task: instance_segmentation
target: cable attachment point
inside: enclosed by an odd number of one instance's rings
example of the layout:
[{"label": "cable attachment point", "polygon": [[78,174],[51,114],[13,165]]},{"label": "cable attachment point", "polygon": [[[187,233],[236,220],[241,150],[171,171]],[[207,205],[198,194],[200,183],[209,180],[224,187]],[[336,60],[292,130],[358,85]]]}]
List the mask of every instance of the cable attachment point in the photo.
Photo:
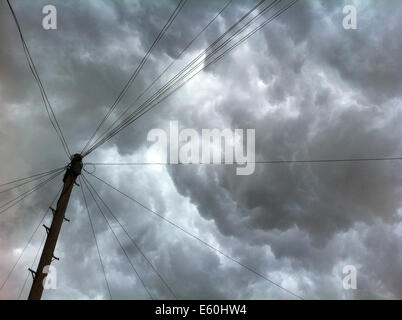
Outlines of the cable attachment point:
[{"label": "cable attachment point", "polygon": [[51,207],[48,208],[53,212],[51,213],[55,214],[56,213],[56,209],[55,209]]},{"label": "cable attachment point", "polygon": [[78,177],[81,173],[83,166],[82,159],[83,159],[82,155],[78,154],[74,154],[71,158],[71,162],[67,167],[66,172],[63,178],[63,182],[65,182],[68,175],[70,175],[74,177]]},{"label": "cable attachment point", "polygon": [[46,230],[47,234],[49,234],[50,230],[49,226],[48,228],[44,223],[43,226]]},{"label": "cable attachment point", "polygon": [[52,260],[52,261],[57,260],[57,261],[61,260],[57,257],[53,255]]},{"label": "cable attachment point", "polygon": [[27,269],[30,271],[30,272],[33,278],[34,281],[36,277],[36,271],[35,271],[30,268]]}]

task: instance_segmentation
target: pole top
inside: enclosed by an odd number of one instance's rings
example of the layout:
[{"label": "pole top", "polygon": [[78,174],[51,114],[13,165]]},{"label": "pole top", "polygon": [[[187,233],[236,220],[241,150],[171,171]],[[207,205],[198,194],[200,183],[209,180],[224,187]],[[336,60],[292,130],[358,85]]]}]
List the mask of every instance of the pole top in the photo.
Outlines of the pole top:
[{"label": "pole top", "polygon": [[71,159],[72,163],[74,161],[78,161],[76,160],[81,161],[82,161],[83,157],[81,154],[77,153],[73,155],[72,154]]},{"label": "pole top", "polygon": [[77,176],[81,174],[81,171],[83,167],[82,159],[83,159],[82,155],[77,153],[78,154],[74,154],[71,158],[70,168],[71,172],[74,176]]}]

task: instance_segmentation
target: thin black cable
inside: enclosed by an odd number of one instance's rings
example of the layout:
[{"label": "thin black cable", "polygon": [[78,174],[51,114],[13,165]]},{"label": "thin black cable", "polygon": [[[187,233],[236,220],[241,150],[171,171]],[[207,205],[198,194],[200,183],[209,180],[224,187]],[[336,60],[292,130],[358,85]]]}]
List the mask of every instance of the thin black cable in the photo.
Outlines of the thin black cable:
[{"label": "thin black cable", "polygon": [[12,190],[20,187],[25,185],[39,180],[45,177],[50,175],[55,172],[62,170],[61,169],[55,170],[54,170],[41,176],[30,179],[32,180],[26,181],[17,185],[4,190],[2,190],[1,189],[0,194],[5,193]]},{"label": "thin black cable", "polygon": [[[30,195],[34,192],[38,190],[50,181],[57,177],[57,176],[61,174],[61,172],[59,172],[57,173],[46,180],[37,185],[32,189],[26,192],[25,192],[14,199],[1,206],[0,209],[2,209],[0,212],[0,214],[4,213],[4,212],[13,207]],[[4,209],[3,209],[6,206],[12,202],[15,201],[17,201],[6,208]],[[18,200],[17,200],[18,198],[22,198]]]},{"label": "thin black cable", "polygon": [[0,187],[2,187],[8,185],[25,180],[29,179],[43,175],[47,175],[46,174],[55,172],[64,168],[66,167],[59,167],[61,168],[52,169],[52,170],[40,173],[24,178],[22,178],[9,182],[1,184],[0,183]]},{"label": "thin black cable", "polygon": [[166,281],[147,257],[136,242],[116,216],[115,216],[110,208],[105,202],[93,186],[85,176],[83,174],[83,178],[86,182],[91,188],[94,192],[95,194],[114,219],[120,226],[127,236],[131,241],[142,256],[151,267],[154,272],[169,291],[174,298],[174,299],[178,300],[177,296],[176,295]]},{"label": "thin black cable", "polygon": [[[166,86],[169,86],[172,81],[174,81],[185,71],[193,64],[201,58],[210,50],[222,39],[229,33],[249,15],[254,11],[266,0],[262,0],[257,4],[244,15],[233,25],[217,39],[207,48],[203,51],[185,67],[174,77],[168,81],[165,85],[156,92],[145,102],[136,110],[127,118],[129,118],[139,110],[145,104],[152,100],[154,96],[159,94]],[[99,141],[107,139],[107,137],[102,136],[96,140],[94,144],[89,150],[85,152],[85,155],[89,154],[99,143]],[[127,119],[126,119],[118,126],[110,131],[108,135],[109,135],[121,126]],[[134,107],[130,106],[129,108]]]},{"label": "thin black cable", "polygon": [[[85,156],[109,140],[115,135],[122,131],[126,127],[138,119],[158,105],[169,97],[193,78],[212,64],[219,60],[226,54],[235,48],[257,32],[266,25],[272,21],[281,14],[286,11],[295,4],[299,0],[295,0],[289,4],[281,9],[275,14],[271,17],[266,20],[230,47],[221,54],[205,65],[199,70],[184,81],[170,92],[168,93],[158,101],[156,101],[162,94],[166,92],[170,89],[178,82],[186,77],[206,60],[210,58],[223,44],[219,48],[215,49],[213,53],[195,66],[188,72],[177,81],[168,87],[155,98],[150,102],[147,101],[134,112],[122,123],[117,127],[113,129],[111,133],[106,137],[102,140],[96,143],[85,153]],[[270,6],[277,3],[278,0],[275,0]],[[266,8],[262,11],[264,11],[268,8]],[[256,17],[252,18],[255,19]]]},{"label": "thin black cable", "polygon": [[185,4],[187,0],[180,0],[178,4],[166,23],[149,49],[126,84],[123,88],[105,116],[99,124],[95,131],[90,138],[86,144],[81,152],[82,155],[85,150],[90,144],[97,133],[106,120],[107,120],[118,104],[124,96],[136,78],[148,59],[152,51],[162,38],[165,33],[179,13]]},{"label": "thin black cable", "polygon": [[135,71],[126,84],[113,104],[110,108],[108,112],[99,124],[94,133],[89,140],[82,150],[81,154],[83,154],[85,150],[92,141],[96,134],[103,124],[108,118],[122,98],[126,93],[128,89],[137,76],[140,71],[147,60],[152,50],[157,44],[161,39],[177,15],[180,11],[184,4],[187,0],[180,0],[180,1],[173,13],[171,15],[166,23],[151,46],[146,54],[143,58]]},{"label": "thin black cable", "polygon": [[[259,164],[281,164],[304,163],[315,163],[338,162],[353,162],[386,161],[398,161],[402,160],[402,157],[385,157],[383,158],[362,158],[340,159],[329,159],[307,160],[264,160],[251,162],[247,161],[243,163],[238,162],[234,162],[229,165]],[[178,163],[156,162],[142,162],[120,163],[114,163],[88,162],[83,165],[102,166],[132,166],[155,165],[222,165],[219,163]]]},{"label": "thin black cable", "polygon": [[[254,17],[243,26],[232,34],[232,35],[207,55],[203,58],[201,54],[191,62],[174,77],[171,79],[127,118],[109,134],[109,137],[105,137],[105,141],[109,140],[112,137],[117,134],[129,125],[163,101],[180,88],[192,78],[212,63],[209,63],[201,68],[201,69],[188,79],[184,80],[184,82],[174,89],[159,101],[156,101],[162,96],[199,67],[201,66],[229,43],[249,26],[253,22],[282,0],[275,0],[264,8]],[[217,41],[207,49],[207,51],[215,45]],[[197,63],[196,63],[199,59],[203,59]],[[212,61],[215,62],[216,58]]]},{"label": "thin black cable", "polygon": [[[48,98],[42,82],[37,71],[31,55],[28,48],[24,38],[22,32],[18,19],[9,1],[10,0],[6,0],[9,7],[18,30],[23,47],[26,58],[31,71],[37,83],[40,90],[41,94],[45,107],[47,113],[50,121],[57,134],[68,157],[71,157],[71,153],[70,153],[68,145],[56,117]],[[53,120],[51,116],[51,115],[53,115]]]},{"label": "thin black cable", "polygon": [[213,55],[217,51],[215,51],[209,56],[195,66],[188,72],[172,85],[166,89],[155,98],[147,106],[145,102],[142,107],[140,107],[120,125],[114,129],[112,131],[109,136],[104,138],[104,140],[99,142],[88,150],[85,155],[89,154],[95,149],[110,139],[126,127],[151,110],[165,100],[183,86],[189,81],[212,64],[221,59],[227,53],[235,48],[246,40],[258,31],[267,24],[272,21],[278,16],[287,10],[295,4],[299,0],[294,0],[293,2],[279,10],[276,14],[268,19],[250,32],[233,45],[227,49],[221,54],[208,63],[195,73],[189,78],[184,80],[181,84],[174,89],[152,105],[152,103],[160,97],[164,93],[173,87],[178,81],[183,79],[187,76],[199,66],[204,63],[204,61]]},{"label": "thin black cable", "polygon": [[187,44],[172,62],[160,73],[158,77],[154,79],[152,83],[137,97],[133,104],[135,103],[150,89],[167,71],[186,51],[201,35],[221,14],[233,1],[234,0],[229,0],[221,9],[203,29]]},{"label": "thin black cable", "polygon": [[108,292],[111,300],[113,300],[109,284],[106,274],[105,269],[100,252],[99,246],[95,231],[92,220],[90,214],[87,202],[82,185],[81,178],[80,179],[80,186],[82,193],[86,209],[92,232],[95,242],[97,250],[98,255],[103,273],[104,277],[107,287]]},{"label": "thin black cable", "polygon": [[201,35],[205,31],[221,14],[234,0],[229,0],[204,28],[185,46],[175,59],[173,59],[169,65],[150,83],[134,101],[131,105],[127,107],[123,113],[100,135],[100,138],[104,137],[108,131],[112,129],[117,122],[121,120],[124,116],[131,108],[135,106],[136,102],[140,100],[144,95],[172,66]]},{"label": "thin black cable", "polygon": [[126,257],[129,263],[137,276],[141,283],[151,300],[153,300],[153,297],[136,269],[133,264],[122,244],[114,231],[105,215],[99,205],[91,191],[85,181],[86,180],[83,180],[95,203],[106,222],[113,234],[119,245]]},{"label": "thin black cable", "polygon": [[[16,267],[21,259],[26,250],[33,239],[34,236],[39,228],[46,217],[50,209],[50,207],[45,211],[45,213],[35,228],[26,244],[25,245],[18,258],[9,272],[7,276],[0,287],[0,289],[1,291],[9,279],[11,275],[14,271]],[[52,201],[50,205],[51,207],[56,200],[58,195],[61,191],[61,190],[57,192],[55,197],[53,201]]]},{"label": "thin black cable", "polygon": [[[194,59],[177,74],[172,78],[162,87],[158,90],[146,101],[136,110],[116,127],[111,130],[106,136],[102,136],[96,140],[92,147],[83,154],[85,156],[92,152],[95,149],[108,140],[127,126],[130,122],[126,125],[123,125],[132,118],[135,114],[141,111],[141,109],[148,106],[177,82],[181,75],[185,72],[213,48],[228,34],[253,12],[263,3],[267,0],[262,0],[258,3],[245,14],[208,47],[204,50]],[[274,4],[277,0],[274,0]],[[201,60],[201,65],[203,62]]]},{"label": "thin black cable", "polygon": [[1,205],[0,208],[1,209],[5,207],[9,204],[30,192],[36,188],[40,185],[41,185],[46,182],[51,180],[54,176],[61,173],[63,171],[61,170],[58,171],[52,175],[53,176],[44,181],[41,181],[41,182],[30,189],[17,196],[17,197]]},{"label": "thin black cable", "polygon": [[[243,19],[260,5],[260,4],[266,0],[263,0],[252,9],[229,29],[209,47],[183,69],[174,77],[170,80],[152,96],[145,102],[119,125],[113,129],[111,131],[102,141],[96,142],[92,148],[87,151],[85,155],[89,154],[92,151],[128,126],[167,98],[195,76],[210,65],[220,59],[225,54],[239,44],[238,43],[231,47],[218,57],[203,67],[160,100],[157,101],[160,97],[176,85],[179,81],[183,80],[220,50],[247,28],[253,22],[277,4],[282,0],[275,0],[266,7],[262,9],[259,13],[233,34],[204,58],[199,63],[195,64],[198,59],[202,58],[204,52],[208,52],[217,43]],[[272,19],[272,20],[285,11],[297,1],[296,0],[287,7],[280,10]],[[238,42],[244,42],[243,38]],[[186,70],[191,67],[189,71]]]},{"label": "thin black cable", "polygon": [[[26,43],[21,34],[21,39],[23,43],[24,52],[27,58],[30,69],[35,79],[40,90],[42,99],[49,119],[61,142],[64,150],[69,158],[71,158],[71,154],[67,143],[63,133],[56,117],[45,90],[34,63]],[[19,23],[18,26],[19,28]]]},{"label": "thin black cable", "polygon": [[258,276],[281,289],[299,299],[304,300],[301,296],[285,288],[273,281],[251,268],[247,266],[218,249],[214,247],[197,236],[186,230],[170,220],[153,210],[149,208],[137,200],[126,194],[102,179],[98,177],[93,174],[90,175],[102,182],[112,189],[116,191],[132,201],[136,203],[154,215],[160,218],[164,221],[168,223],[177,228],[188,235],[199,241],[208,247],[225,257],[241,266]]}]

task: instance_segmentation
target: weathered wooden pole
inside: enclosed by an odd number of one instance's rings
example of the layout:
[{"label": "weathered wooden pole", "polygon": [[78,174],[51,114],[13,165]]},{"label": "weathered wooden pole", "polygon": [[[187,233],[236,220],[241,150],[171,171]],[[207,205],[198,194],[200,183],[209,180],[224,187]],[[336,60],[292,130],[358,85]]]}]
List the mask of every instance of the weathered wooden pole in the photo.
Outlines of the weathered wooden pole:
[{"label": "weathered wooden pole", "polygon": [[47,233],[47,238],[42,253],[37,270],[36,271],[30,270],[33,274],[34,280],[30,292],[28,300],[40,300],[44,289],[44,284],[47,274],[47,269],[51,264],[54,259],[59,259],[54,256],[54,252],[62,225],[66,219],[65,214],[69,201],[72,190],[77,178],[81,174],[82,166],[82,156],[79,154],[74,154],[64,176],[63,181],[64,185],[58,201],[56,209],[51,209],[53,212],[53,219],[50,228],[45,226]]}]

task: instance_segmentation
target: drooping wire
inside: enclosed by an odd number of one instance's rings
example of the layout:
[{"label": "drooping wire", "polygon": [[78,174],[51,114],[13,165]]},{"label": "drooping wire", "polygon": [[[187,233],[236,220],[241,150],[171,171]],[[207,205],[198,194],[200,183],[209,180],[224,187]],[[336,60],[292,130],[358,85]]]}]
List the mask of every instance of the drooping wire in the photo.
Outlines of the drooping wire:
[{"label": "drooping wire", "polygon": [[1,184],[0,183],[0,187],[2,187],[8,185],[25,180],[29,179],[43,175],[47,175],[46,174],[55,172],[64,168],[65,167],[61,167],[59,168],[58,168],[48,171],[36,174],[29,177],[23,178],[18,179],[13,181]]},{"label": "drooping wire", "polygon": [[135,105],[153,86],[175,63],[186,51],[203,33],[222,13],[234,0],[229,0],[221,9],[212,19],[182,50],[177,56],[176,58],[172,60],[170,64],[152,81],[137,97],[132,104],[128,106],[122,114],[100,135],[100,138],[104,137],[107,133],[109,131],[114,127],[114,125],[124,117],[130,109],[134,107]]},{"label": "drooping wire", "polygon": [[96,200],[91,190],[86,183],[85,180],[82,180],[87,188],[89,192],[99,211],[104,218],[109,228],[112,232],[116,240],[126,257],[133,270],[140,281],[143,287],[150,298],[153,301],[153,297],[150,292],[145,283],[139,274],[128,255],[122,244],[118,238],[115,232],[111,226],[106,216],[103,212],[100,206]]},{"label": "drooping wire", "polygon": [[[273,2],[263,9],[243,26],[232,34],[232,35],[221,44],[210,52],[204,57],[202,53],[184,68],[175,76],[171,79],[152,96],[118,126],[112,130],[108,137],[104,137],[106,141],[121,131],[126,127],[132,123],[166,99],[190,80],[203,70],[207,68],[210,64],[216,61],[216,59],[204,66],[205,62],[207,61],[223,48],[242,32],[253,22],[282,0],[274,0]],[[207,49],[205,51],[211,50],[222,38],[225,33]],[[185,79],[187,77],[200,66],[203,67],[189,78],[190,79]],[[168,91],[183,80],[185,78],[184,82],[170,92]],[[156,101],[165,94],[166,93],[168,94],[159,101]],[[227,31],[227,32],[237,25],[238,22]]]},{"label": "drooping wire", "polygon": [[[306,160],[263,160],[251,162],[247,162],[245,163],[260,164],[277,164],[310,163],[315,163],[348,162],[360,162],[383,161],[401,161],[402,157],[385,157],[381,158],[361,158],[339,159],[328,159]],[[156,162],[138,162],[116,163],[94,162],[83,163],[85,167],[87,165],[96,166],[132,166],[155,165],[187,165],[221,165],[214,163],[178,163]],[[244,163],[234,162],[229,165],[243,165]]]},{"label": "drooping wire", "polygon": [[[274,15],[267,19],[242,38],[227,49],[192,75],[163,97],[158,101],[156,101],[164,92],[161,93],[150,102],[147,101],[122,123],[116,128],[105,138],[97,143],[87,151],[85,155],[89,154],[94,150],[117,134],[126,127],[151,110],[165,100],[202,71],[209,67],[209,66],[222,58],[226,54],[235,48],[276,18],[295,4],[299,0],[294,0],[286,6],[277,11]],[[216,49],[202,61],[195,66],[178,80],[182,80],[198,67],[206,60],[216,53],[222,46],[226,45],[226,41],[231,41],[231,39],[238,34],[233,35]],[[269,6],[262,10],[262,12],[266,10],[279,2],[275,0]],[[248,24],[244,25],[238,32],[243,30]],[[176,84],[176,83],[166,89],[165,92],[167,91]],[[261,13],[252,19],[252,20],[256,19]]]},{"label": "drooping wire", "polygon": [[80,187],[82,192],[83,198],[88,216],[89,221],[90,223],[91,229],[95,242],[100,263],[103,273],[110,299],[113,300],[111,292],[109,283],[107,278],[103,261],[101,255],[98,242],[93,224],[91,216],[89,210],[87,202],[82,185],[81,178],[79,178],[80,182]]},{"label": "drooping wire", "polygon": [[197,240],[204,245],[209,248],[215,251],[221,255],[232,261],[251,272],[275,286],[286,292],[291,295],[299,299],[304,300],[303,297],[289,290],[258,272],[239,261],[233,258],[219,249],[211,245],[197,236],[183,228],[167,218],[153,210],[127,194],[121,191],[107,182],[93,174],[89,174],[120,194],[141,206],[143,208],[148,212],[168,223],[176,228],[180,230],[189,236]]},{"label": "drooping wire", "polygon": [[[117,134],[126,127],[151,110],[165,100],[188,82],[202,71],[209,67],[209,66],[222,58],[227,53],[235,48],[257,32],[267,24],[294,5],[298,0],[294,0],[289,4],[281,9],[273,16],[266,20],[234,44],[227,49],[221,54],[205,65],[202,68],[185,80],[175,88],[153,104],[149,103],[141,108],[139,114],[137,111],[132,114],[134,114],[124,121],[119,127],[114,129],[112,133],[87,151],[86,155],[110,139]],[[203,60],[189,71],[186,75],[182,76],[179,80],[181,80],[187,76],[198,67],[203,64]],[[215,49],[214,52],[205,59],[206,60],[212,56],[216,51]],[[165,92],[169,90],[173,86],[166,88]],[[163,94],[162,92],[153,102]]]},{"label": "drooping wire", "polygon": [[[4,212],[13,207],[30,195],[41,188],[49,182],[61,174],[62,171],[56,173],[46,180],[40,183],[30,190],[27,191],[15,198],[2,205],[0,208],[0,214],[4,213]],[[9,205],[8,207],[6,206]]]},{"label": "drooping wire", "polygon": [[[219,50],[223,48],[238,35],[242,32],[253,22],[258,18],[280,2],[282,0],[275,0],[263,9],[253,18],[233,34],[223,43],[216,48],[198,63],[194,66],[192,66],[196,60],[202,58],[202,54],[195,59],[170,80],[152,96],[118,126],[111,130],[109,134],[100,141],[96,142],[85,154],[85,156],[120,132],[122,130],[166,99],[203,70],[222,58],[227,53],[242,43],[257,31],[294,5],[299,0],[295,0],[285,7],[284,7],[271,17],[266,20],[226,50],[220,55],[216,57],[206,65],[202,66],[205,62],[216,54]],[[170,92],[168,91],[183,79],[185,80]],[[201,66],[201,69],[186,79],[185,78]],[[210,50],[217,42],[218,40],[208,48],[205,50]],[[156,100],[166,93],[167,91],[168,93],[158,101]],[[186,70],[190,67],[192,68],[182,75],[184,70]],[[227,30],[227,32],[236,26],[236,24]]]},{"label": "drooping wire", "polygon": [[87,178],[83,174],[83,178],[90,187],[95,194],[114,219],[120,226],[126,235],[131,241],[134,245],[136,249],[137,249],[148,264],[164,285],[169,291],[172,296],[177,300],[178,299],[176,295],[166,281],[147,257],[133,238],[124,226],[114,214],[110,208],[105,202],[93,186]]},{"label": "drooping wire", "polygon": [[62,172],[62,169],[54,173],[53,174],[51,177],[44,181],[41,181],[41,182],[30,189],[17,196],[16,198],[12,199],[0,206],[0,210],[1,209],[5,207],[11,203],[26,195],[34,190],[40,186],[51,180],[56,176]]},{"label": "drooping wire", "polygon": [[42,176],[39,176],[35,177],[28,181],[23,182],[15,186],[13,186],[7,189],[3,190],[0,191],[0,194],[5,193],[12,190],[20,187],[30,183],[41,179],[63,169],[64,168],[58,168],[60,169],[56,169],[41,175]]},{"label": "drooping wire", "polygon": [[89,146],[99,130],[112,113],[126,93],[136,78],[147,61],[152,51],[162,38],[170,26],[182,9],[185,4],[187,0],[180,0],[178,4],[166,23],[165,24],[160,32],[147,52],[126,84],[123,88],[103,119],[98,125],[95,131],[90,138],[86,144],[80,154],[84,154],[85,149]]},{"label": "drooping wire", "polygon": [[40,91],[45,107],[47,113],[50,121],[60,140],[62,144],[64,150],[68,157],[71,158],[71,154],[67,143],[58,121],[56,117],[47,95],[42,82],[40,78],[29,50],[24,38],[22,32],[18,19],[9,0],[6,1],[9,7],[17,27],[27,61],[30,69],[36,81]]},{"label": "drooping wire", "polygon": [[[236,22],[229,28],[208,47],[204,50],[194,59],[175,76],[171,79],[161,88],[156,92],[136,110],[133,114],[139,110],[144,105],[145,105],[162,91],[174,81],[183,73],[195,63],[199,60],[213,48],[227,35],[260,6],[260,5],[267,0],[261,0],[252,8],[246,13]],[[85,156],[92,152],[96,148],[108,140],[107,138],[126,121],[123,121],[119,126],[111,130],[106,136],[107,137],[102,136],[96,140],[92,147],[82,154]],[[128,107],[132,108],[133,106]]]},{"label": "drooping wire", "polygon": [[0,287],[1,291],[5,285],[21,259],[26,250],[32,241],[36,233],[49,212],[50,208],[54,203],[56,201],[57,197],[61,192],[61,191],[62,190],[58,191],[54,199],[47,210],[45,210],[45,213],[36,226],[29,239],[25,245],[18,258],[9,272],[7,276]]}]

